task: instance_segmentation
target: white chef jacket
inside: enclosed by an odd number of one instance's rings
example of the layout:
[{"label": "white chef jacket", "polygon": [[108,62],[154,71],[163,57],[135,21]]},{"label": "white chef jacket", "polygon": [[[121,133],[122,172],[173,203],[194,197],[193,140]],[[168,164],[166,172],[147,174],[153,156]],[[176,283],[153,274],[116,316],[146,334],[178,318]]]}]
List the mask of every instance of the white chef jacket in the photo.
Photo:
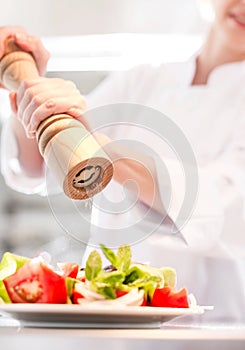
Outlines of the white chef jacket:
[{"label": "white chef jacket", "polygon": [[[190,219],[181,231],[184,240],[165,234],[166,225],[162,224],[157,230],[146,239],[132,246],[135,261],[147,261],[156,266],[169,265],[177,269],[178,286],[185,286],[196,295],[199,304],[214,305],[216,310],[208,315],[209,319],[216,318],[238,321],[245,318],[245,238],[244,203],[245,120],[244,116],[245,106],[245,62],[226,64],[214,70],[210,76],[206,86],[190,86],[195,70],[195,55],[188,62],[165,64],[157,67],[141,66],[126,72],[117,73],[105,80],[87,99],[89,108],[116,103],[134,103],[147,106],[163,113],[172,119],[184,133],[188,139],[194,151],[199,169],[199,193],[196,205]],[[173,184],[173,203],[169,213],[170,219],[174,221],[179,202],[178,193],[182,193],[183,181],[170,162],[169,173]],[[4,153],[2,159],[2,173],[10,186],[16,171],[9,164],[15,162],[16,155]],[[39,178],[36,184],[30,188],[25,178],[18,176],[14,180],[15,188],[28,192],[39,192],[43,181]],[[110,227],[115,222],[120,223],[120,216],[110,218],[94,208],[94,219],[98,226]],[[119,185],[112,182],[107,189],[108,197]],[[92,242],[98,242],[98,231],[91,232]],[[10,139],[10,130],[5,129],[5,141]],[[139,204],[134,214],[142,210],[144,204]],[[163,201],[165,194],[158,181]],[[109,136],[118,138],[109,131]],[[157,169],[159,177],[161,170]]]}]

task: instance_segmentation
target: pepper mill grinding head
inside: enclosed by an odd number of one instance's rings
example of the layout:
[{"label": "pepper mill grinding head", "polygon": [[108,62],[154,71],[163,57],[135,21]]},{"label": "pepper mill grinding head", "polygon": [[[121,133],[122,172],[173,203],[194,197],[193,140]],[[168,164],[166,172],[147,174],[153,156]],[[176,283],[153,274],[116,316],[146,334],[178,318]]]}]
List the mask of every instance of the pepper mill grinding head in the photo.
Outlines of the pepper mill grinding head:
[{"label": "pepper mill grinding head", "polygon": [[[78,200],[86,199],[91,197],[103,190],[110,181],[113,175],[113,166],[108,156],[81,122],[66,114],[60,114],[51,116],[41,122],[37,130],[36,136],[40,153],[44,158],[47,165],[54,175],[68,197]],[[9,38],[6,42],[6,47],[4,55],[0,62],[0,81],[8,90],[16,91],[23,80],[28,79],[37,78],[39,75],[35,62],[31,54],[24,51],[16,45],[13,39]]]}]

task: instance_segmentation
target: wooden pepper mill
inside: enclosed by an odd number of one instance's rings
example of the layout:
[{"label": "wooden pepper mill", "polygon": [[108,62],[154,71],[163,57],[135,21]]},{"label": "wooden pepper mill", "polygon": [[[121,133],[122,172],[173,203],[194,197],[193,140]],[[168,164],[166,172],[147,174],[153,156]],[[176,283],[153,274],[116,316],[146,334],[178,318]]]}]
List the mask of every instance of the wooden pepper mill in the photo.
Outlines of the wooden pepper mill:
[{"label": "wooden pepper mill", "polygon": [[[50,169],[68,197],[79,200],[89,198],[104,189],[111,179],[113,175],[113,166],[109,158],[82,123],[68,115],[64,114],[60,114],[49,117],[40,123],[36,135],[40,153],[44,158],[46,163]],[[6,42],[6,47],[5,54],[0,62],[0,80],[5,87],[12,91],[16,91],[23,80],[38,77],[39,75],[35,62],[31,54],[24,51],[16,45],[13,39],[9,38]]]}]

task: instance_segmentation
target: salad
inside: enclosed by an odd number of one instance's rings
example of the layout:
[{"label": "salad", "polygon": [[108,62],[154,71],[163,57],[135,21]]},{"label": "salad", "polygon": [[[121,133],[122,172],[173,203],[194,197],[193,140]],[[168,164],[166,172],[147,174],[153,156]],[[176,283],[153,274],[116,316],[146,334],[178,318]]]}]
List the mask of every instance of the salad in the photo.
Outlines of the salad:
[{"label": "salad", "polygon": [[49,264],[45,262],[43,258],[37,257],[32,259],[7,252],[4,254],[0,263],[0,303],[41,303],[58,304],[105,305],[116,305],[185,308],[190,307],[189,297],[186,288],[176,289],[176,272],[173,268],[167,267],[157,268],[142,264],[132,262],[132,256],[130,247],[126,245],[119,246],[117,253],[101,244],[102,252],[110,263],[107,267],[103,268],[101,256],[99,252],[95,250],[91,252],[86,262],[86,267],[82,270],[78,264],[70,262],[60,263],[57,270]]}]

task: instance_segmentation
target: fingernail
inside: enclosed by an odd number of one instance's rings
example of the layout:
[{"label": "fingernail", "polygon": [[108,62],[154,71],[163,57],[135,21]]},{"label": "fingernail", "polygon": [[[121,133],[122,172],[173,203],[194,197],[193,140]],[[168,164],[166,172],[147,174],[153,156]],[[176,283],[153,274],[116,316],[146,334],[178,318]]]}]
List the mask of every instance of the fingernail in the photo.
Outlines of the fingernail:
[{"label": "fingernail", "polygon": [[29,124],[26,128],[26,132],[29,133],[35,133],[35,128],[33,124]]},{"label": "fingernail", "polygon": [[27,39],[27,35],[26,35],[23,33],[16,33],[16,35],[15,35],[17,40],[22,41],[28,40]]},{"label": "fingernail", "polygon": [[36,135],[35,131],[28,131],[27,134],[28,138],[35,138],[35,133]]},{"label": "fingernail", "polygon": [[32,37],[23,33],[16,33],[16,34],[15,36],[17,41],[25,42],[27,41],[31,42],[32,41]]}]

